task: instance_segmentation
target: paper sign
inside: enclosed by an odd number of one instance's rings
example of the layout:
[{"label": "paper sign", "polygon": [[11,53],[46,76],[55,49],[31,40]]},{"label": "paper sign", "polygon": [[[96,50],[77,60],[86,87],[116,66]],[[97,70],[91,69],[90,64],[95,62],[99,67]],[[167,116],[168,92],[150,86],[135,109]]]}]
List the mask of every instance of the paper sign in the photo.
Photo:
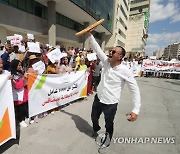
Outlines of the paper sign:
[{"label": "paper sign", "polygon": [[41,53],[40,50],[40,48],[39,43],[29,42],[27,42],[28,48],[29,48],[29,52],[37,53]]},{"label": "paper sign", "polygon": [[57,49],[57,48],[53,50],[47,54],[47,56],[52,63],[55,63],[55,61],[61,61],[59,60],[63,57],[62,56],[60,49]]},{"label": "paper sign", "polygon": [[87,54],[87,59],[90,61],[97,60],[97,58],[96,53],[90,53],[92,54]]},{"label": "paper sign", "polygon": [[21,42],[22,38],[19,36],[7,36],[6,39],[12,42],[10,43],[13,45],[19,45],[17,46],[21,45]]},{"label": "paper sign", "polygon": [[23,40],[23,36],[18,34],[14,34],[14,36],[20,37],[18,38],[22,41]]},{"label": "paper sign", "polygon": [[33,69],[39,73],[37,74],[42,74],[44,72],[45,68],[45,64],[41,61],[37,62],[36,63],[32,65]]},{"label": "paper sign", "polygon": [[19,51],[22,53],[26,52],[25,51],[25,46],[21,45],[19,47]]},{"label": "paper sign", "polygon": [[61,58],[69,56],[66,54],[68,53],[62,53],[61,56]]},{"label": "paper sign", "polygon": [[33,40],[34,40],[34,35],[32,34],[27,34],[27,38]]}]

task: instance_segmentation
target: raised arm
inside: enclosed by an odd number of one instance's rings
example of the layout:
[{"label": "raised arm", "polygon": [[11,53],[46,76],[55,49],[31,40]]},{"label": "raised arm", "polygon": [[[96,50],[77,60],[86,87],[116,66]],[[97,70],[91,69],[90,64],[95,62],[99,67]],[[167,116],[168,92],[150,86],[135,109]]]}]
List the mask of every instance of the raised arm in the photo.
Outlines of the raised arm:
[{"label": "raised arm", "polygon": [[96,53],[100,60],[104,63],[107,59],[108,58],[99,45],[96,41],[93,35],[91,34],[89,34],[89,39],[88,37],[91,46]]}]

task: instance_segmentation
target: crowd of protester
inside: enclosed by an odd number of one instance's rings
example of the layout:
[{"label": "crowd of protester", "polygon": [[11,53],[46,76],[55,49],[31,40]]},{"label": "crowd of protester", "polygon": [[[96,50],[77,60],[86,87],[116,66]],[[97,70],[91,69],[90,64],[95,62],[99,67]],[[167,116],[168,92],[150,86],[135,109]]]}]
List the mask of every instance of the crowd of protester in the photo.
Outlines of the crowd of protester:
[{"label": "crowd of protester", "polygon": [[[9,74],[9,78],[12,83],[12,88],[15,110],[16,122],[22,127],[28,127],[28,125],[35,122],[37,123],[40,118],[44,117],[50,113],[54,113],[57,110],[59,110],[59,108],[48,111],[30,118],[28,116],[28,102],[27,79],[27,74],[32,73],[37,74],[38,72],[31,67],[37,62],[41,61],[45,64],[46,68],[43,74],[60,74],[68,72],[86,70],[89,74],[88,77],[87,96],[93,93],[93,90],[96,91],[96,88],[100,80],[100,77],[102,66],[99,59],[90,61],[88,59],[86,55],[93,52],[91,49],[86,51],[82,49],[71,47],[67,49],[62,45],[59,51],[67,53],[67,56],[57,60],[53,63],[48,59],[47,54],[56,48],[46,45],[40,44],[41,53],[28,52],[29,48],[28,50],[27,42],[35,42],[35,40],[30,40],[26,39],[26,41],[22,41],[22,43],[25,47],[25,52],[20,51],[18,45],[12,45],[10,41],[8,41],[4,44],[0,43],[0,74]],[[23,99],[18,98],[17,91],[19,92],[22,91],[23,93]]]}]

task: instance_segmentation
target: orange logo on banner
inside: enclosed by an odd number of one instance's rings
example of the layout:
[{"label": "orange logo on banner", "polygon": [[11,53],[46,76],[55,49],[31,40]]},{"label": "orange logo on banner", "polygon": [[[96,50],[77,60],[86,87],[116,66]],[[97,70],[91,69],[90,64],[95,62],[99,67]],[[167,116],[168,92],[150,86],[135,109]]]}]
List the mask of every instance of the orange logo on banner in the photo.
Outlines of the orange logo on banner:
[{"label": "orange logo on banner", "polygon": [[9,138],[12,136],[10,125],[9,115],[8,108],[7,108],[4,115],[2,120],[1,120],[0,135],[0,143]]},{"label": "orange logo on banner", "polygon": [[30,74],[32,75],[28,75],[28,86],[27,84],[28,88],[28,92],[29,92],[32,86],[36,79],[38,75],[34,74]]}]

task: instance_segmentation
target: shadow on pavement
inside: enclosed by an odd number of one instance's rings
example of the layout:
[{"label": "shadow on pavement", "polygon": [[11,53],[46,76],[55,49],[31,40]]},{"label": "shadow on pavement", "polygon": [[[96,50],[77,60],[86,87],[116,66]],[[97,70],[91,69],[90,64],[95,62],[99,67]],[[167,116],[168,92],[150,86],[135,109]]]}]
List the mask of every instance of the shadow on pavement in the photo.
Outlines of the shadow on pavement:
[{"label": "shadow on pavement", "polygon": [[86,121],[79,116],[75,114],[73,114],[63,110],[60,110],[60,112],[64,113],[70,116],[71,116],[71,118],[74,122],[79,131],[92,138],[93,138],[92,135],[93,130],[91,125]]}]

